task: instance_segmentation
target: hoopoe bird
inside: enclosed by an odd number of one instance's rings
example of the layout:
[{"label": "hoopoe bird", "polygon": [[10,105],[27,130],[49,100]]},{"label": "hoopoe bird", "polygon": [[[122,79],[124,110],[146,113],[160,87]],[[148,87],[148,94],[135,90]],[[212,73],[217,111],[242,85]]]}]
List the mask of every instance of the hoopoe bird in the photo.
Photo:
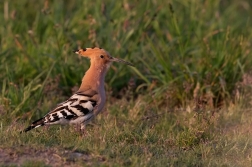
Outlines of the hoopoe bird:
[{"label": "hoopoe bird", "polygon": [[90,67],[85,74],[82,80],[81,86],[76,93],[72,95],[69,99],[62,103],[58,104],[56,108],[52,110],[42,118],[35,121],[28,127],[21,132],[26,132],[38,127],[46,125],[63,124],[74,124],[80,126],[80,130],[84,130],[85,126],[89,123],[91,119],[101,112],[105,104],[106,98],[104,84],[105,76],[112,62],[120,62],[128,65],[133,66],[133,64],[118,58],[113,57],[105,50],[100,48],[94,47],[96,48],[91,48],[81,49],[74,51],[75,53],[85,57],[89,58],[91,63]]}]

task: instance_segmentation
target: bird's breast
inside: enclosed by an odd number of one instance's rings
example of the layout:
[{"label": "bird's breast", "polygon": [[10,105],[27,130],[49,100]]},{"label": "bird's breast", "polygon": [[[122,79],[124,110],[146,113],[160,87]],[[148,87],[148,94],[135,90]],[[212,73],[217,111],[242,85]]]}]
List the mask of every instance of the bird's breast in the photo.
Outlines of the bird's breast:
[{"label": "bird's breast", "polygon": [[105,89],[103,88],[104,89],[100,89],[99,92],[100,96],[100,100],[98,101],[100,101],[97,107],[97,110],[95,111],[95,115],[99,114],[103,109],[105,105],[106,99]]}]

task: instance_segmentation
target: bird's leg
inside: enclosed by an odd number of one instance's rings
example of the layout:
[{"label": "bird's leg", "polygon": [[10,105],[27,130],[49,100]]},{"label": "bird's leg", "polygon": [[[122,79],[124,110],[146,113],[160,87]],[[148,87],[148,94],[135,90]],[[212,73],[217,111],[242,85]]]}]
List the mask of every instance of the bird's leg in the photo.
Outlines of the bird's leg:
[{"label": "bird's leg", "polygon": [[80,131],[81,135],[86,136],[86,132],[85,131],[86,126],[83,122],[80,126]]},{"label": "bird's leg", "polygon": [[80,132],[80,126],[82,125],[78,124],[76,124],[75,123],[74,128],[77,132]]},{"label": "bird's leg", "polygon": [[81,136],[85,136],[86,135],[85,131],[85,127],[87,127],[82,123],[78,124],[75,124],[75,128],[76,132],[78,132]]}]

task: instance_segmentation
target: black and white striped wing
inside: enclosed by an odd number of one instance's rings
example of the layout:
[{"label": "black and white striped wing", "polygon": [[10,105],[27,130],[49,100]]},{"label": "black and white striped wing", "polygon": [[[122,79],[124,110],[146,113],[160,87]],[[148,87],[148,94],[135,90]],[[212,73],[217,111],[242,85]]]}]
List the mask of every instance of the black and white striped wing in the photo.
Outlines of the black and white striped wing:
[{"label": "black and white striped wing", "polygon": [[79,93],[75,94],[66,101],[58,105],[57,107],[42,118],[35,121],[29,126],[21,132],[26,132],[38,127],[46,125],[57,124],[85,124],[92,118],[94,114],[93,112],[97,106],[97,101],[95,97],[98,94],[94,91],[87,91],[87,94]]},{"label": "black and white striped wing", "polygon": [[97,101],[91,99],[91,97],[92,96],[79,93],[80,94],[77,93],[72,96],[66,101],[60,104],[53,110],[47,114],[44,118],[44,123],[47,124],[66,124],[70,123],[71,124],[78,123],[82,123],[89,119],[93,116],[93,111],[97,104]]}]

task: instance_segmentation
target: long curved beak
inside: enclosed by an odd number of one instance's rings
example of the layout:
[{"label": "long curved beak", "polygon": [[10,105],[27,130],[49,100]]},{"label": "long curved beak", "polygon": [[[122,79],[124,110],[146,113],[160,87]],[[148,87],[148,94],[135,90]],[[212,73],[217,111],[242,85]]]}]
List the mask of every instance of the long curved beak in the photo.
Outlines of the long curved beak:
[{"label": "long curved beak", "polygon": [[123,63],[127,65],[132,66],[134,67],[135,66],[131,63],[121,59],[112,57],[110,60],[112,62],[118,62]]}]

